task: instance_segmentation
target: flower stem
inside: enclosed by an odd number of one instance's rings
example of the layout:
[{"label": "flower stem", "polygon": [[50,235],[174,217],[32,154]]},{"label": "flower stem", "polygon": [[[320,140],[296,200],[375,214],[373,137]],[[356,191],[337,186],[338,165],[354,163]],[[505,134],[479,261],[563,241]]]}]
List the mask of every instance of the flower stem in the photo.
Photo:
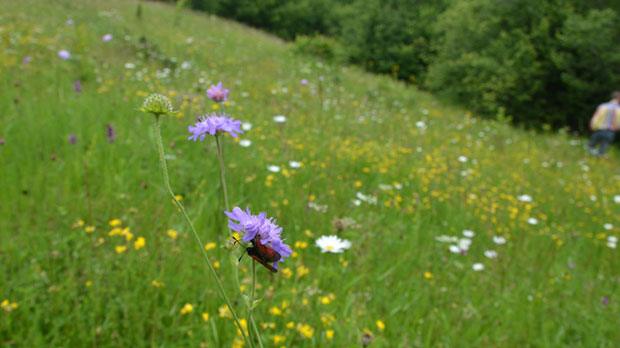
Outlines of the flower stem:
[{"label": "flower stem", "polygon": [[168,172],[161,135],[160,124],[160,115],[155,115],[155,130],[161,167],[163,172],[165,185],[177,207],[178,207],[189,226],[198,244],[206,263],[216,282],[220,295],[226,303],[232,315],[234,320],[242,335],[244,340],[250,348],[254,346],[252,342],[247,337],[241,325],[238,317],[215,270],[207,255],[202,242],[182,204],[178,200],[172,190],[170,184]]},{"label": "flower stem", "polygon": [[223,156],[219,139],[219,135],[215,135],[217,136],[215,137],[217,146],[219,163],[220,173],[224,196],[226,211],[230,211],[230,208],[228,198],[226,182],[225,175],[225,169],[224,165]]},{"label": "flower stem", "polygon": [[256,280],[256,261],[252,259],[252,278],[251,293],[250,300],[248,308],[248,316],[250,324],[258,341],[260,347],[263,348],[263,346],[261,338],[253,316],[254,300],[255,296]]}]

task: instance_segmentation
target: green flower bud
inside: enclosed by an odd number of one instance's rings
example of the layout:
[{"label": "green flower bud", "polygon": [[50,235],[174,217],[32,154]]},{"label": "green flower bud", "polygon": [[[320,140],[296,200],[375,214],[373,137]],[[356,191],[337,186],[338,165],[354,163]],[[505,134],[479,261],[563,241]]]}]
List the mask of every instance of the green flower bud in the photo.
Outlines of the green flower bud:
[{"label": "green flower bud", "polygon": [[145,112],[150,113],[156,116],[165,115],[172,115],[178,112],[173,110],[173,107],[170,101],[166,96],[159,94],[151,94],[144,100],[143,105],[138,110]]}]

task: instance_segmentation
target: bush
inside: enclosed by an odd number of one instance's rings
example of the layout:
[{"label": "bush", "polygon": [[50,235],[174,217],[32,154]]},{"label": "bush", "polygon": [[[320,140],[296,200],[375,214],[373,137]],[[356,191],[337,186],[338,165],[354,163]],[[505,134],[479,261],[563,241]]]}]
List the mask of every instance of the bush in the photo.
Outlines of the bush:
[{"label": "bush", "polygon": [[345,61],[346,57],[345,52],[339,42],[333,39],[320,35],[310,36],[300,35],[296,37],[293,50],[297,53],[315,56],[328,62],[337,63],[341,63]]}]

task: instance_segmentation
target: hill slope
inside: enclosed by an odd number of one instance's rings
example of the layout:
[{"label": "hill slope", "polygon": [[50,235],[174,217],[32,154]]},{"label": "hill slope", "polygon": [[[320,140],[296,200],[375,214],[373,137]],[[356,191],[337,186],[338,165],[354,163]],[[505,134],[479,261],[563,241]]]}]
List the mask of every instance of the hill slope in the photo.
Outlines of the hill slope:
[{"label": "hill slope", "polygon": [[[241,137],[251,145],[223,137],[231,204],[276,216],[294,253],[273,276],[259,269],[257,316],[265,346],[314,347],[358,347],[364,334],[378,347],[441,346],[445,347],[498,346],[613,346],[619,339],[617,250],[611,247],[619,231],[620,176],[616,152],[608,159],[589,158],[582,149],[583,141],[566,134],[542,135],[517,130],[499,122],[484,121],[386,77],[368,75],[355,69],[328,66],[312,59],[293,55],[287,45],[272,37],[220,19],[174,9],[157,3],[141,3],[141,20],[136,19],[136,2],[126,1],[50,3],[0,0],[0,96],[0,167],[0,273],[0,302],[0,343],[9,346],[230,346],[237,336],[210,277],[205,275],[197,246],[163,188],[151,117],[135,111],[146,95],[156,92],[167,94],[181,113],[162,122],[173,189],[181,196],[205,242],[217,245],[207,252],[218,265],[228,291],[239,297],[229,261],[215,141],[189,142],[187,129],[198,115],[223,108],[205,98],[205,89],[221,80],[231,91],[224,111],[253,126]],[[352,248],[341,254],[323,253],[313,244],[317,236],[336,233],[352,242]],[[241,288],[250,288],[249,260],[241,260]],[[115,218],[128,231],[114,233]],[[61,60],[58,50],[67,50],[72,58]],[[273,122],[275,115],[286,115],[286,123]],[[145,247],[134,244],[141,237]],[[109,32],[113,40],[101,40]]]}]

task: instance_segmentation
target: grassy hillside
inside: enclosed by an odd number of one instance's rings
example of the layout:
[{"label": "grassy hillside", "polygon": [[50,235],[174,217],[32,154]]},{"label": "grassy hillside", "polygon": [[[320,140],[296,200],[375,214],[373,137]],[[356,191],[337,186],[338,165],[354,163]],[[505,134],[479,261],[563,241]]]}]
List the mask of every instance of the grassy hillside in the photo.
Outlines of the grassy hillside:
[{"label": "grassy hillside", "polygon": [[[211,278],[205,271],[198,246],[165,190],[156,150],[152,116],[136,111],[146,95],[156,92],[168,95],[180,114],[161,120],[172,185],[189,212],[240,313],[244,313],[239,287],[247,294],[250,286],[250,257],[240,261],[241,285],[235,284],[214,139],[190,143],[187,127],[201,114],[224,110],[253,127],[240,137],[250,144],[222,136],[231,204],[276,217],[295,253],[273,274],[261,267],[256,291],[261,301],[255,312],[265,347],[358,347],[371,340],[371,347],[614,347],[620,340],[618,256],[614,241],[620,230],[620,162],[614,149],[608,159],[588,157],[581,139],[566,134],[544,135],[517,130],[501,122],[485,121],[390,79],[293,55],[287,45],[272,37],[223,20],[154,3],[142,3],[141,20],[136,19],[136,1],[20,1],[0,0],[0,177],[0,342],[3,346],[102,347],[238,347],[240,339]],[[351,241],[352,247],[341,254],[322,253],[314,244],[317,237],[333,233]],[[223,107],[206,99],[205,90],[220,81],[232,91]],[[61,60],[58,50],[67,50],[72,58]],[[275,115],[286,115],[286,123],[274,123]]]}]

